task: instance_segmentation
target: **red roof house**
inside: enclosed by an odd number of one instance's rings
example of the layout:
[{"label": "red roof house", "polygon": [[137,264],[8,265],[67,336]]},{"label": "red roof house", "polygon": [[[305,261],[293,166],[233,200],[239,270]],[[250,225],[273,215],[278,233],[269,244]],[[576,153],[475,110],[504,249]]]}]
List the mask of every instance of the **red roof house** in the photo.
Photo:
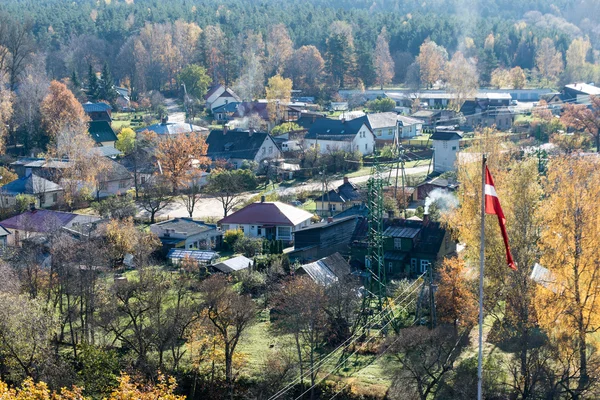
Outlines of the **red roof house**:
[{"label": "red roof house", "polygon": [[282,240],[288,242],[293,240],[292,232],[310,225],[312,214],[306,211],[285,203],[277,202],[266,202],[264,201],[253,203],[220,220],[219,223],[223,231],[229,230],[241,229],[246,236],[255,237],[261,237],[271,240]]}]

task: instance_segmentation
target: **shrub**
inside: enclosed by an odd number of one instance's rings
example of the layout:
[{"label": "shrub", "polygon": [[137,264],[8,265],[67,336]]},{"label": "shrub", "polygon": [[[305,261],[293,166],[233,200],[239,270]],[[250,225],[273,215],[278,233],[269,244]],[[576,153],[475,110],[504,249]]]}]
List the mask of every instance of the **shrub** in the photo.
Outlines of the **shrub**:
[{"label": "shrub", "polygon": [[253,257],[256,255],[261,253],[263,245],[263,239],[257,238],[250,238],[245,236],[241,236],[235,243],[234,246],[234,250],[236,253],[240,253],[247,257]]},{"label": "shrub", "polygon": [[223,240],[226,245],[228,249],[232,250],[235,248],[235,244],[239,241],[238,240],[244,237],[244,234],[242,230],[238,229],[236,230],[228,230],[224,233],[223,238]]}]

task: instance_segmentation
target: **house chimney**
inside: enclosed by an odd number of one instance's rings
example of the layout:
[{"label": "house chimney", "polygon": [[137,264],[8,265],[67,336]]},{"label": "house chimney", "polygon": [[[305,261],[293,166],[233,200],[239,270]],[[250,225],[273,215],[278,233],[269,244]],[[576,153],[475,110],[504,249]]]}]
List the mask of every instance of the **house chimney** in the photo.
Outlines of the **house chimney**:
[{"label": "house chimney", "polygon": [[394,211],[392,210],[388,210],[388,219],[392,220],[393,218],[394,220]]},{"label": "house chimney", "polygon": [[265,201],[265,197],[263,194],[261,197],[261,203],[264,203]]},{"label": "house chimney", "polygon": [[343,179],[343,183],[345,184],[349,184],[349,178],[346,176],[344,176]]},{"label": "house chimney", "polygon": [[163,116],[161,119],[161,123],[162,125],[166,125],[168,120],[168,116]]},{"label": "house chimney", "polygon": [[423,216],[423,226],[427,226],[429,222],[429,214],[427,213],[426,212]]},{"label": "house chimney", "polygon": [[327,221],[328,224],[333,222],[333,217],[329,217],[328,216]]}]

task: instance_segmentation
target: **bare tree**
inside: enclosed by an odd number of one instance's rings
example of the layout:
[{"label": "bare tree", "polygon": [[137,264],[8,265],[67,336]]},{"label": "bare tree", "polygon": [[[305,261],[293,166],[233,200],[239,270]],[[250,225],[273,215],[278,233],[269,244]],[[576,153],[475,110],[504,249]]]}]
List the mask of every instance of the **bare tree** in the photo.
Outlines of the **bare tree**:
[{"label": "bare tree", "polygon": [[10,87],[13,91],[16,87],[19,76],[26,64],[27,60],[33,52],[34,48],[34,43],[31,34],[33,25],[31,21],[20,22],[6,18],[5,17],[4,21],[0,21],[0,25],[6,24],[7,25],[4,37],[0,37],[3,41],[2,45],[7,49],[10,54],[7,65],[7,69],[9,74],[10,83]]},{"label": "bare tree", "polygon": [[170,183],[159,176],[156,175],[146,181],[146,182],[142,187],[141,195],[138,202],[142,209],[146,211],[150,214],[150,223],[155,223],[155,214],[173,203],[174,199],[171,193],[171,188]]},{"label": "bare tree", "polygon": [[201,188],[199,182],[202,175],[201,171],[195,172],[188,177],[187,188],[183,191],[183,195],[180,201],[185,207],[188,213],[190,218],[192,218],[195,207],[202,197]]},{"label": "bare tree", "polygon": [[225,276],[221,275],[213,275],[202,283],[201,290],[204,296],[203,307],[207,320],[210,321],[218,332],[223,342],[225,357],[226,383],[229,388],[230,397],[233,399],[233,385],[234,381],[233,368],[233,360],[236,348],[241,337],[244,332],[252,323],[256,319],[255,310],[255,306],[251,298],[245,295],[241,295],[233,290]]}]

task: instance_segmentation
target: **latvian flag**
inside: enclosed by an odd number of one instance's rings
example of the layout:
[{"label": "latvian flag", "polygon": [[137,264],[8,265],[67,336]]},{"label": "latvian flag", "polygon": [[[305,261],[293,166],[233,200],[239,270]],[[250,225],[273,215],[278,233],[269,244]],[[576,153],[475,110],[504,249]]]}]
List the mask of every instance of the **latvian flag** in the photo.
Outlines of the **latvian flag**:
[{"label": "latvian flag", "polygon": [[501,232],[504,242],[506,251],[507,263],[511,269],[516,270],[517,268],[512,256],[509,245],[508,236],[506,230],[506,220],[501,207],[499,199],[496,192],[493,180],[488,168],[486,165],[485,170],[486,174],[485,181],[485,214],[493,214],[497,215]]}]

